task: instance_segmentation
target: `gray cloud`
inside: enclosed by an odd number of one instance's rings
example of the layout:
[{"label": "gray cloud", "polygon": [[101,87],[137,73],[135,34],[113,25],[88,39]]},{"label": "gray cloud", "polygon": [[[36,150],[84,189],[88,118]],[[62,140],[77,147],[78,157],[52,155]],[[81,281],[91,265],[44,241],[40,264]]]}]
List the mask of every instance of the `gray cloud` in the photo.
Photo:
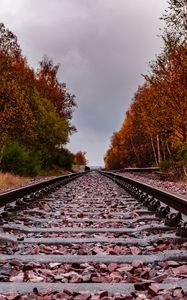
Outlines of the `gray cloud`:
[{"label": "gray cloud", "polygon": [[147,72],[148,68],[147,62],[155,58],[155,53],[159,53],[162,43],[161,38],[157,37],[159,33],[159,27],[163,26],[159,18],[167,5],[166,0],[47,0],[0,0],[0,19],[17,35],[23,51],[31,65],[36,68],[38,62],[45,53],[61,64],[60,79],[66,83],[72,93],[76,94],[78,107],[74,115],[73,122],[79,131],[72,136],[69,148],[75,152],[81,149],[87,151],[90,164],[102,164],[103,155],[107,150],[112,133],[119,129],[126,111],[129,106],[134,93],[143,80],[140,74]]}]

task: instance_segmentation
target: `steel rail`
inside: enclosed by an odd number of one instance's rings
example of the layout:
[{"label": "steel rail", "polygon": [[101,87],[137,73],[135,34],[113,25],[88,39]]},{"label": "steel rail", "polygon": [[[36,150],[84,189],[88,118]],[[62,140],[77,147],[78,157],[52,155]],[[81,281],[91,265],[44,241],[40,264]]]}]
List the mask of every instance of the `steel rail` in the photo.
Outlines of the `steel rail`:
[{"label": "steel rail", "polygon": [[37,192],[37,191],[57,183],[64,184],[88,172],[81,172],[79,173],[73,173],[68,175],[58,176],[54,178],[40,182],[35,183],[31,184],[21,187],[10,190],[6,192],[0,193],[0,207],[4,206],[6,204],[14,201],[27,195],[32,193]]},{"label": "steel rail", "polygon": [[123,186],[123,183],[126,183],[136,188],[142,192],[146,193],[151,196],[182,213],[187,216],[187,199],[181,196],[176,195],[159,188],[143,183],[137,180],[111,172],[105,171],[100,171],[100,173],[112,179],[118,183],[119,184]]}]

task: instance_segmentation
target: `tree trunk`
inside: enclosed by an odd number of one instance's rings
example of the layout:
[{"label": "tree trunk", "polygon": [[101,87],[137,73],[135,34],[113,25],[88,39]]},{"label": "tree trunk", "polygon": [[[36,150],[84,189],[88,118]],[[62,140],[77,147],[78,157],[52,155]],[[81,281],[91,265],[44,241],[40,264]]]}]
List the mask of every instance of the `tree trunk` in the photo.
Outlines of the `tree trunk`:
[{"label": "tree trunk", "polygon": [[183,168],[185,176],[187,176],[187,173],[186,166],[183,166]]},{"label": "tree trunk", "polygon": [[166,152],[164,140],[162,140],[162,147],[163,155],[163,159],[166,160]]},{"label": "tree trunk", "polygon": [[166,142],[166,146],[168,153],[171,158],[172,154],[169,147],[168,142]]},{"label": "tree trunk", "polygon": [[158,162],[155,148],[153,138],[151,134],[151,143],[154,157],[156,165],[157,166],[158,166]]},{"label": "tree trunk", "polygon": [[130,139],[133,151],[136,157],[138,165],[139,165],[139,161],[140,161],[138,153],[136,150],[135,146],[134,146],[131,136]]},{"label": "tree trunk", "polygon": [[160,146],[160,142],[159,135],[157,135],[157,146],[158,160],[159,165],[161,161],[162,160],[161,155]]}]

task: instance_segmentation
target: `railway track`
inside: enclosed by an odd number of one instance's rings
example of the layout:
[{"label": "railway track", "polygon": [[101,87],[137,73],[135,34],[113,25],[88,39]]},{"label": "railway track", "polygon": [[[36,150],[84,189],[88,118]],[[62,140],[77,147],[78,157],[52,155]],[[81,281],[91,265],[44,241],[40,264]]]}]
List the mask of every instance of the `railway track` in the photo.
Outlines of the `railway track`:
[{"label": "railway track", "polygon": [[[83,173],[72,173],[72,174],[60,176],[47,180],[42,181],[37,183],[30,184],[23,187],[16,188],[8,191],[9,192],[4,192],[0,193],[0,207],[12,202],[15,200],[22,199],[22,201],[26,201],[30,199],[29,198],[36,198],[58,187],[58,185],[63,185],[76,178],[83,175]],[[26,196],[28,195],[29,195],[28,199]],[[22,198],[25,197],[24,199]]]},{"label": "railway track", "polygon": [[[18,300],[29,299],[58,299],[77,300],[144,299],[167,300],[174,299],[186,299],[187,291],[187,240],[184,225],[186,215],[180,215],[184,219],[172,223],[170,219],[179,214],[172,208],[169,214],[163,215],[167,210],[167,204],[161,204],[157,210],[158,199],[152,199],[148,192],[122,180],[111,174],[100,174],[92,172],[75,179],[63,186],[59,184],[54,186],[50,189],[45,187],[43,191],[24,197],[15,203],[6,205],[1,211],[0,268],[0,299]],[[121,187],[125,187],[126,191]]]},{"label": "railway track", "polygon": [[[149,206],[150,210],[152,208],[159,215],[165,207],[166,205],[171,207],[176,210],[172,212],[177,214],[178,211],[186,216],[187,214],[187,201],[186,197],[178,196],[175,194],[171,193],[159,188],[151,186],[134,179],[111,172],[102,172],[100,173],[110,178],[114,181],[120,185],[126,190],[133,196],[141,202]],[[169,210],[168,214],[164,215],[164,217],[168,218],[168,222],[171,215]],[[175,226],[181,224],[181,219],[176,220]],[[178,220],[180,222],[177,224]],[[185,231],[184,229],[184,233],[185,235]]]}]

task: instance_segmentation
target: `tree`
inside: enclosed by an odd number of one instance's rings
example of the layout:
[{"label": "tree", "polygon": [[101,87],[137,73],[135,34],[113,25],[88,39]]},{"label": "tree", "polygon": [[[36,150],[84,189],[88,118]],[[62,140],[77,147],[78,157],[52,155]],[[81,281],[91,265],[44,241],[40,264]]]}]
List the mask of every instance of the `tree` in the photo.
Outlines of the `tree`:
[{"label": "tree", "polygon": [[[40,69],[39,67],[37,74],[37,79],[36,83],[38,91],[39,91],[43,98],[48,99],[54,106],[58,115],[64,119],[71,120],[73,111],[74,111],[74,107],[76,106],[75,99],[75,95],[71,95],[67,90],[66,85],[67,84],[59,82],[57,75],[59,69],[59,65],[54,65],[52,60],[51,60],[46,56],[44,56],[43,60],[39,62]],[[75,129],[69,122],[69,128],[68,126],[69,133],[71,133],[76,130]]]},{"label": "tree", "polygon": [[47,99],[41,98],[38,92],[36,90],[34,94],[33,92],[32,101],[33,101],[32,110],[34,114],[34,118],[36,123],[36,126],[34,131],[37,137],[37,143],[40,148],[43,148],[49,151],[52,151],[57,145],[66,144],[68,140],[68,122],[66,119],[60,118],[58,114],[56,114],[56,112],[55,108],[51,102]]},{"label": "tree", "polygon": [[32,113],[27,102],[25,93],[21,89],[19,84],[16,80],[15,75],[13,71],[16,61],[20,61],[22,58],[21,54],[21,50],[17,42],[17,38],[12,32],[5,28],[4,24],[0,23],[0,128],[1,134],[0,139],[0,143],[1,147],[4,143],[10,139],[19,138],[17,139],[25,138],[31,134],[34,124],[32,118]]},{"label": "tree", "polygon": [[71,168],[73,164],[74,160],[74,156],[69,150],[62,148],[58,151],[57,156],[57,165],[61,167],[66,170],[71,170]]},{"label": "tree", "polygon": [[39,153],[34,152],[29,150],[25,147],[17,142],[13,141],[6,145],[4,149],[2,158],[1,163],[1,167],[3,172],[13,172],[20,175],[25,176],[35,176],[39,173],[40,169],[40,158]]},{"label": "tree", "polygon": [[[17,41],[17,37],[9,30],[5,28],[4,24],[0,23],[0,133],[0,158],[3,158],[5,150],[12,140],[19,145],[20,153],[24,147],[27,153],[40,153],[41,163],[43,167],[49,167],[53,165],[55,158],[53,158],[54,153],[60,152],[61,154],[61,160],[58,161],[60,165],[64,154],[59,150],[61,146],[65,145],[69,139],[69,135],[73,132],[74,128],[71,124],[72,113],[75,106],[74,96],[67,91],[65,84],[60,82],[57,77],[58,65],[53,65],[52,61],[46,58],[40,63],[40,70],[36,73],[29,66],[25,57],[22,56],[21,49]],[[70,165],[70,155],[67,153],[66,157]]]},{"label": "tree", "polygon": [[164,32],[164,36],[170,35],[178,44],[186,44],[187,21],[187,0],[170,0],[168,1],[169,5],[168,10],[165,11],[165,13],[161,19],[165,20],[166,24],[166,27]]},{"label": "tree", "polygon": [[78,151],[74,156],[74,160],[75,164],[80,165],[86,165],[87,161],[86,158],[85,154],[86,156],[86,152],[80,151]]},{"label": "tree", "polygon": [[11,139],[19,141],[25,143],[30,143],[30,141],[34,139],[34,129],[36,124],[34,120],[32,112],[25,98],[26,98],[24,93],[16,82],[12,80],[5,80],[4,78],[0,78],[0,112],[1,110],[0,117],[0,130],[3,134],[0,139],[1,143],[5,143]]},{"label": "tree", "polygon": [[10,30],[6,29],[3,23],[0,23],[0,49],[1,59],[3,55],[4,56],[7,56],[13,58],[15,58],[21,55],[21,51],[20,47],[17,42],[17,38]]},{"label": "tree", "polygon": [[163,34],[164,48],[163,52],[159,55],[155,61],[150,63],[150,73],[144,76],[145,82],[143,86],[139,87],[134,97],[133,102],[119,131],[113,135],[110,148],[105,157],[105,164],[109,167],[140,166],[157,165],[166,160],[172,160],[176,163],[180,159],[178,153],[182,153],[186,146],[187,140],[187,46],[186,42],[187,30],[187,0],[169,0],[169,9],[162,18],[166,21],[166,27]]}]

